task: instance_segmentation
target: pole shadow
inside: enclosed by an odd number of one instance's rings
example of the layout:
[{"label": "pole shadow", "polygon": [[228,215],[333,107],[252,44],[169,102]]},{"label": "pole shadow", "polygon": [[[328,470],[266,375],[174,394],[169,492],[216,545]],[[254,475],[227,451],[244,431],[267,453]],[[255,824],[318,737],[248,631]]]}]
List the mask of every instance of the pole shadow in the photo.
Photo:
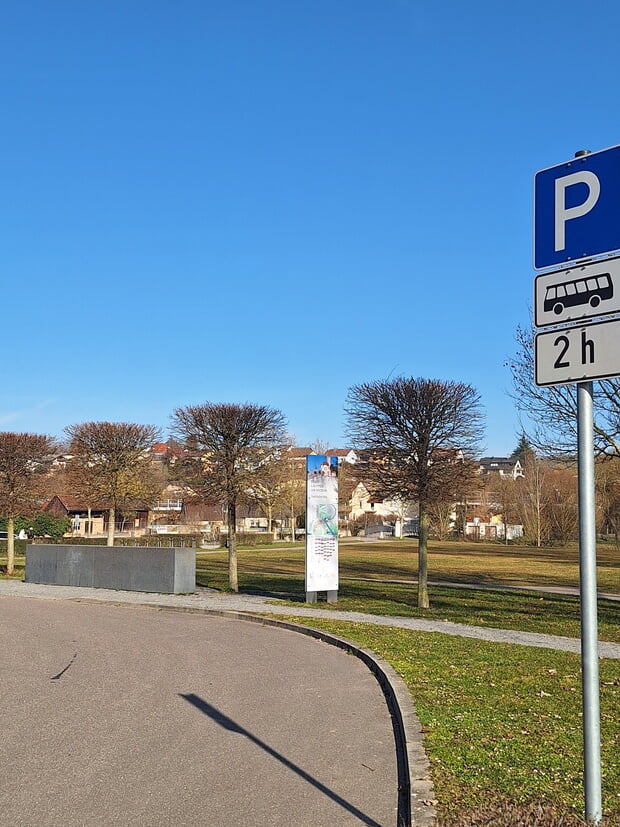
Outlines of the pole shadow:
[{"label": "pole shadow", "polygon": [[343,808],[360,819],[362,823],[371,827],[383,827],[379,823],[364,813],[281,754],[216,708],[194,693],[178,693],[181,697],[220,726],[227,730],[244,736],[250,741],[261,748],[270,756],[275,759]]}]

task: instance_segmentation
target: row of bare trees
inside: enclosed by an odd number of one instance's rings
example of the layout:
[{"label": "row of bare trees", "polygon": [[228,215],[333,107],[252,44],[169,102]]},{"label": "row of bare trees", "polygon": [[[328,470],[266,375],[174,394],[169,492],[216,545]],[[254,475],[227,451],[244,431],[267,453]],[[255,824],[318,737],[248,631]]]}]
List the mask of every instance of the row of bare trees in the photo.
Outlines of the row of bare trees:
[{"label": "row of bare trees", "polygon": [[[351,387],[346,408],[348,433],[354,444],[364,449],[365,461],[356,473],[387,496],[420,502],[419,581],[418,604],[428,606],[427,566],[428,512],[436,498],[462,490],[466,478],[473,473],[473,459],[482,435],[483,422],[479,396],[471,386],[459,383],[401,377]],[[283,461],[285,446],[290,445],[282,412],[259,404],[207,404],[177,408],[172,416],[172,433],[186,448],[178,469],[179,476],[199,495],[225,504],[228,527],[230,589],[237,590],[236,517],[237,507],[249,498],[262,505],[271,524],[272,511],[290,497],[292,514],[300,486]],[[124,423],[89,422],[67,427],[69,462],[66,479],[71,490],[86,502],[104,504],[110,509],[108,543],[114,544],[114,514],[133,500],[153,500],[162,482],[154,477],[148,451],[161,435],[153,426]],[[34,480],[43,478],[59,445],[48,436],[0,433],[0,511],[9,521],[40,503],[40,492]],[[9,572],[13,567],[12,526],[9,522]]]},{"label": "row of bare trees", "polygon": [[577,483],[575,466],[569,463],[561,463],[538,457],[532,449],[522,459],[524,476],[516,479],[500,477],[487,481],[487,489],[484,493],[488,510],[500,514],[504,525],[504,538],[508,538],[507,525],[512,523],[522,525],[525,540],[539,547],[550,542],[566,543],[575,539],[577,534]]},{"label": "row of bare trees", "polygon": [[[278,475],[282,475],[282,449],[288,445],[284,416],[278,411],[259,404],[206,404],[175,409],[172,432],[187,448],[177,470],[180,478],[202,497],[224,503],[227,513],[229,557],[229,580],[231,589],[238,590],[236,543],[236,508],[251,496],[268,509],[282,493]],[[66,427],[68,460],[63,483],[69,491],[88,505],[90,522],[91,505],[109,509],[107,544],[114,545],[115,515],[135,502],[151,503],[161,494],[162,480],[153,467],[150,450],[160,437],[159,429],[153,426],[130,423],[88,422]],[[0,433],[0,514],[7,518],[7,572],[14,572],[14,521],[17,516],[30,513],[40,506],[45,489],[45,478],[60,447],[56,439],[36,434]]]},{"label": "row of bare trees", "polygon": [[[427,549],[430,515],[448,501],[454,502],[473,481],[484,428],[481,400],[475,388],[465,383],[409,377],[398,377],[356,385],[349,390],[346,407],[347,434],[352,444],[363,451],[364,461],[354,470],[351,482],[362,480],[386,497],[419,503],[418,606],[429,606]],[[259,404],[207,404],[177,408],[172,416],[172,433],[186,449],[178,470],[182,478],[200,495],[225,504],[228,526],[230,588],[238,590],[236,551],[236,516],[238,507],[250,497],[262,506],[271,524],[274,508],[282,506],[283,498],[292,497],[291,476],[281,460],[288,441],[283,413]],[[109,544],[113,542],[113,513],[130,499],[150,499],[157,482],[147,470],[148,450],[160,435],[156,428],[125,423],[89,423],[66,428],[72,460],[69,473],[72,487],[88,501],[104,500],[111,511]],[[567,475],[541,467],[532,451],[532,465],[522,482],[499,494],[506,520],[512,509],[531,537],[541,544],[548,535],[568,536],[572,531],[576,511],[567,492]],[[0,510],[9,519],[28,506],[35,477],[46,471],[46,459],[53,451],[53,440],[43,436],[6,434],[6,453],[0,447]],[[511,365],[516,384],[523,384],[521,405],[543,404],[539,395],[525,380],[531,353],[524,338],[522,351]],[[605,410],[605,427],[600,426],[601,454],[616,456],[613,391],[610,387]],[[549,527],[550,502],[555,498],[553,525]],[[611,493],[616,482],[609,476],[605,489]],[[20,454],[19,463],[7,461],[11,452]],[[30,448],[17,449],[20,437]]]},{"label": "row of bare trees", "polygon": [[[115,512],[130,501],[152,499],[157,490],[157,481],[152,471],[148,453],[159,432],[155,427],[128,423],[88,422],[66,428],[68,441],[65,447],[70,457],[66,470],[64,484],[75,495],[82,498],[90,506],[104,504],[109,508],[108,545],[114,545]],[[7,573],[12,574],[14,570],[14,525],[16,517],[30,515],[39,508],[48,491],[48,476],[55,458],[61,450],[59,441],[49,436],[30,433],[2,432],[0,436],[0,514],[7,520]]]}]

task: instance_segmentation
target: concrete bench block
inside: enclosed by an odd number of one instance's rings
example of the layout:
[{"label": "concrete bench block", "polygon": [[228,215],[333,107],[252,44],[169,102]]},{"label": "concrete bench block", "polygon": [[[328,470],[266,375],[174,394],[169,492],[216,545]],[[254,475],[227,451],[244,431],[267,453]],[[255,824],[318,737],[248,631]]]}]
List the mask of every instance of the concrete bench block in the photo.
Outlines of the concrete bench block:
[{"label": "concrete bench block", "polygon": [[26,548],[26,582],[46,584],[163,593],[195,593],[196,556],[194,548],[108,547],[109,546],[33,544]]}]

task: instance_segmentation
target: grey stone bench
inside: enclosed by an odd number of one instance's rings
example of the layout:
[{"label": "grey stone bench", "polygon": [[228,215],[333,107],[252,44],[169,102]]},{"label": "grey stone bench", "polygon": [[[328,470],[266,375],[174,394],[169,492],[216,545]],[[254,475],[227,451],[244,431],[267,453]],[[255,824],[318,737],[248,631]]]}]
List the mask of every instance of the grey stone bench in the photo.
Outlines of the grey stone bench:
[{"label": "grey stone bench", "polygon": [[53,585],[62,585],[133,591],[182,594],[195,592],[196,558],[194,548],[113,547],[88,545],[34,544],[27,546],[25,582]]}]

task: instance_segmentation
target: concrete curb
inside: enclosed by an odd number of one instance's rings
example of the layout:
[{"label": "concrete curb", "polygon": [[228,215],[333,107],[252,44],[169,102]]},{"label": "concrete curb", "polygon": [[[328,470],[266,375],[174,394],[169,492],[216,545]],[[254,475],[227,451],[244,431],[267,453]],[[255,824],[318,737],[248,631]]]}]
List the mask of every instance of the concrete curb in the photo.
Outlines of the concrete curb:
[{"label": "concrete curb", "polygon": [[359,658],[371,671],[380,685],[391,715],[397,760],[398,790],[397,827],[431,827],[436,821],[433,786],[430,776],[430,766],[422,744],[422,730],[408,689],[391,665],[366,648],[360,647],[348,640],[313,627],[299,625],[288,621],[240,612],[217,612],[225,616],[235,616],[241,620],[283,628],[312,637],[339,648]]}]

